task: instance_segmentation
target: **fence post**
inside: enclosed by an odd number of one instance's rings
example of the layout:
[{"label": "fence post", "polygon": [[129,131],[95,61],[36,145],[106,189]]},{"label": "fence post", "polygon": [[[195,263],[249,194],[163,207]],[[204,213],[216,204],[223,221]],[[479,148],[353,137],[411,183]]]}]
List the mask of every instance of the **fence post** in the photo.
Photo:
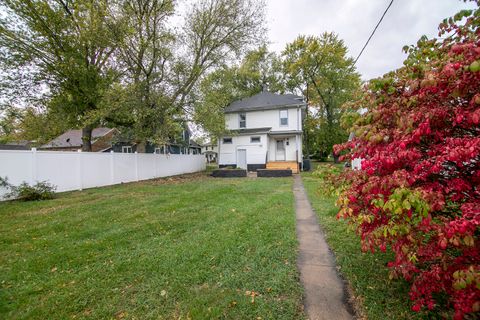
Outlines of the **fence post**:
[{"label": "fence post", "polygon": [[83,177],[82,158],[82,151],[83,150],[79,149],[77,151],[77,156],[78,172],[79,190],[83,190]]},{"label": "fence post", "polygon": [[134,154],[135,170],[135,180],[138,181],[139,181],[138,170],[138,154],[136,150]]},{"label": "fence post", "polygon": [[112,186],[115,182],[114,169],[114,152],[112,149],[110,152],[110,174],[111,184]]},{"label": "fence post", "polygon": [[152,159],[153,159],[154,174],[154,178],[157,178],[157,164],[158,154],[155,152],[153,155]]},{"label": "fence post", "polygon": [[32,153],[31,160],[31,183],[33,186],[36,182],[37,178],[37,150],[34,146],[34,148],[31,148]]}]

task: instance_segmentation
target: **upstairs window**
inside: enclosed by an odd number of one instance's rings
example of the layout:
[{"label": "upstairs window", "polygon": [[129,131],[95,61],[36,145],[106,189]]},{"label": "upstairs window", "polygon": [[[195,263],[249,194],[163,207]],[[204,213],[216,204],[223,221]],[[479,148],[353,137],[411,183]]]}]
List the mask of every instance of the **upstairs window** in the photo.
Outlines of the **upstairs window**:
[{"label": "upstairs window", "polygon": [[232,144],[232,138],[223,138],[223,144]]},{"label": "upstairs window", "polygon": [[288,110],[280,110],[280,126],[288,126]]},{"label": "upstairs window", "polygon": [[240,113],[239,116],[239,128],[246,128],[246,114],[244,113]]},{"label": "upstairs window", "polygon": [[251,137],[251,143],[259,143],[261,141],[260,138],[261,137]]}]

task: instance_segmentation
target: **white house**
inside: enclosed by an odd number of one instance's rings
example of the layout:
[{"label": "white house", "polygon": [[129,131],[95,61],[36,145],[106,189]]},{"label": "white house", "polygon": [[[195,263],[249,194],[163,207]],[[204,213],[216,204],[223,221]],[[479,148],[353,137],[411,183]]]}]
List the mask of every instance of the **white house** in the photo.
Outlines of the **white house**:
[{"label": "white house", "polygon": [[235,166],[252,171],[259,169],[290,169],[294,172],[298,172],[301,167],[303,157],[302,152],[302,120],[306,105],[302,97],[290,94],[284,95],[275,94],[265,91],[253,96],[234,102],[225,109],[226,128],[230,133],[219,139],[219,167]]},{"label": "white house", "polygon": [[205,156],[208,163],[216,162],[218,155],[218,144],[208,143],[201,146],[201,153]]}]

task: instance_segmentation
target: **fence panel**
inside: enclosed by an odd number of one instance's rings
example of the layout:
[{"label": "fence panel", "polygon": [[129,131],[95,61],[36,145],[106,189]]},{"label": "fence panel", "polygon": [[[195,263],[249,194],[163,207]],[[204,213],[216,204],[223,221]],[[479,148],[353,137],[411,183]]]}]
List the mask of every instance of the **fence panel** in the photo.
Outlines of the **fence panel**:
[{"label": "fence panel", "polygon": [[57,186],[57,191],[65,191],[69,190],[82,189],[82,182],[80,170],[81,153],[75,152],[54,152],[38,151],[36,154],[36,159],[33,164],[36,168],[36,177],[33,178],[34,181],[47,181]]},{"label": "fence panel", "polygon": [[[201,171],[206,169],[206,162],[203,155],[171,155],[147,154],[99,153],[66,152],[58,151],[37,151],[33,149],[30,151],[0,150],[0,177],[7,177],[10,184],[17,185],[25,181],[31,184],[40,181],[46,181],[57,186],[58,192],[111,185],[125,182],[129,182]],[[0,200],[5,193],[6,189],[0,189]]]},{"label": "fence panel", "polygon": [[80,156],[81,162],[81,167],[76,169],[80,169],[82,178],[82,188],[87,188],[103,186],[114,184],[114,180],[112,179],[110,166],[111,160],[111,156],[103,156],[98,157],[96,153],[78,152]]}]

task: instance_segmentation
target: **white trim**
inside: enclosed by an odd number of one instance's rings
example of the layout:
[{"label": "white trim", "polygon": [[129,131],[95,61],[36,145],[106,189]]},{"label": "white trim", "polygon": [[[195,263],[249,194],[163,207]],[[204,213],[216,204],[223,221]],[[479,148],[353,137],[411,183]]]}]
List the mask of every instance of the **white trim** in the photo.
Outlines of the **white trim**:
[{"label": "white trim", "polygon": [[[133,153],[133,149],[131,145],[125,145],[127,146],[122,146],[122,153]],[[123,150],[127,150],[126,152]],[[130,152],[127,151],[130,150]]]},{"label": "white trim", "polygon": [[[239,123],[238,121],[239,129],[246,129],[247,127],[247,114],[244,112],[240,112],[239,114],[238,112],[238,117]],[[244,116],[244,120],[243,121],[245,125],[245,126],[242,127],[241,125],[242,121],[242,115]]]},{"label": "white trim", "polygon": [[[281,138],[279,139],[275,139],[275,161],[286,161],[286,152],[285,139],[287,138]],[[281,141],[282,141],[283,149],[283,159],[277,159],[278,153],[279,152],[278,147],[278,142]]]},{"label": "white trim", "polygon": [[[250,136],[250,143],[261,143],[261,136]],[[254,139],[257,140],[258,138],[258,141],[253,141]]]},{"label": "white trim", "polygon": [[[289,114],[288,109],[280,109],[279,112],[279,126],[282,127],[288,127],[289,125]],[[286,118],[287,122],[286,124],[282,124],[282,119],[286,119],[284,118],[282,118],[282,111],[285,111],[287,113]]]}]

